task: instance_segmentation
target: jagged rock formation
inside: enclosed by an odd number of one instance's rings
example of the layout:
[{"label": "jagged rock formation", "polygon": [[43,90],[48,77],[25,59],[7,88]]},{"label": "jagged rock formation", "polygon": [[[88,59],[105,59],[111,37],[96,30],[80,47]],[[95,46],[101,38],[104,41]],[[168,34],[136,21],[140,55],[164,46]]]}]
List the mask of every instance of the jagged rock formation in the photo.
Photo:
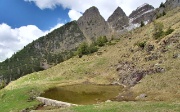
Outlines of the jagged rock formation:
[{"label": "jagged rock formation", "polygon": [[111,29],[118,31],[119,30],[123,30],[124,28],[128,26],[129,22],[129,20],[124,11],[119,7],[118,7],[108,19],[107,22],[108,22]]},{"label": "jagged rock formation", "polygon": [[142,21],[147,23],[152,21],[153,18],[155,14],[154,7],[148,4],[143,4],[143,5],[139,7],[135,10],[129,15],[130,21],[134,24],[140,24],[141,22]]},{"label": "jagged rock formation", "polygon": [[102,36],[107,36],[110,31],[107,23],[104,18],[100,15],[99,10],[95,7],[94,6],[90,8],[85,11],[82,17],[80,17],[78,21],[77,21],[80,28],[83,33],[89,42],[90,41],[95,40],[97,37]]}]

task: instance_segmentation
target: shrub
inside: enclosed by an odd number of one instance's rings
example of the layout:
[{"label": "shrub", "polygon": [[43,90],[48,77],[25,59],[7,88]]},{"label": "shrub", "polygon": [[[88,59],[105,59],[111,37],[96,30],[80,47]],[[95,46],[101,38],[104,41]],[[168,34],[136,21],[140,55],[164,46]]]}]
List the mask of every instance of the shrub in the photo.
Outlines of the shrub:
[{"label": "shrub", "polygon": [[146,41],[138,43],[137,42],[138,47],[142,48],[143,50],[146,44]]},{"label": "shrub", "polygon": [[105,43],[109,42],[108,41],[107,37],[105,36],[102,37],[102,42]]},{"label": "shrub", "polygon": [[105,45],[104,44],[102,40],[102,37],[98,37],[100,38],[97,38],[96,44],[101,47]]},{"label": "shrub", "polygon": [[153,32],[154,39],[158,39],[162,37],[164,34],[164,30],[163,32],[164,25],[161,23],[156,23],[155,21],[154,26],[154,34]]},{"label": "shrub", "polygon": [[146,26],[145,25],[143,21],[142,20],[141,23],[140,27]]},{"label": "shrub", "polygon": [[175,29],[171,29],[170,26],[167,31],[166,30],[165,35],[167,35],[171,34],[174,30]]},{"label": "shrub", "polygon": [[109,42],[108,41],[106,36],[101,37],[97,38],[97,41],[96,42],[99,47],[101,47],[105,45],[105,43]]},{"label": "shrub", "polygon": [[89,47],[89,53],[93,53],[98,51],[98,48],[96,47],[96,43],[92,43]]},{"label": "shrub", "polygon": [[162,16],[165,16],[166,14],[166,12],[164,10]]},{"label": "shrub", "polygon": [[4,88],[6,85],[5,81],[3,80],[1,80],[0,85],[0,89]]},{"label": "shrub", "polygon": [[79,46],[76,53],[77,53],[77,54],[80,58],[84,55],[86,55],[92,53],[99,51],[98,50],[97,46],[101,46],[99,47],[106,45],[104,44],[108,42],[108,41],[106,37],[107,36],[102,36],[104,37],[100,37],[96,39],[98,40],[89,45],[85,42],[79,45]]},{"label": "shrub", "polygon": [[82,42],[84,43],[80,44],[77,50],[77,55],[80,57],[82,57],[82,55],[89,54],[89,50],[88,45],[86,42]]},{"label": "shrub", "polygon": [[97,48],[95,43],[93,43],[90,45],[88,45],[85,41],[84,43],[80,44],[77,50],[77,54],[79,57],[80,58],[84,55],[85,55],[99,51],[98,50],[98,48]]}]

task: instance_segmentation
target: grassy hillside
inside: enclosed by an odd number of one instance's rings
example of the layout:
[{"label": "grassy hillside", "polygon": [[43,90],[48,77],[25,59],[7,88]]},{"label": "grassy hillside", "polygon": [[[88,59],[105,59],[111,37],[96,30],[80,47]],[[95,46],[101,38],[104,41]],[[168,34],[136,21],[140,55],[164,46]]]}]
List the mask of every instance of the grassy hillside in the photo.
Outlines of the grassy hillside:
[{"label": "grassy hillside", "polygon": [[18,78],[27,74],[43,70],[53,66],[59,63],[72,57],[73,55],[73,50],[75,50],[80,43],[85,40],[85,38],[83,34],[79,28],[76,21],[73,21],[53,31],[45,36],[41,37],[38,39],[34,41],[15,54],[10,58],[5,60],[4,62],[0,63],[0,76],[3,76],[3,78],[7,83],[12,80],[14,80]]},{"label": "grassy hillside", "polygon": [[[52,110],[53,111],[85,112],[83,111],[92,112],[100,111],[129,112],[137,111],[140,112],[150,112],[155,111],[162,112],[166,111],[171,112],[176,112],[180,111],[180,79],[180,72],[179,74],[180,65],[180,9],[176,9],[167,13],[168,14],[154,21],[157,22],[161,22],[164,26],[163,31],[165,31],[170,27],[175,30],[170,34],[158,39],[154,39],[154,23],[149,24],[145,26],[132,31],[120,37],[119,36],[120,40],[113,40],[112,43],[117,43],[114,45],[107,45],[104,47],[100,48],[98,52],[87,56],[83,56],[82,58],[74,57],[51,68],[44,71],[36,72],[22,77],[17,80],[12,82],[6,87],[0,91],[0,112],[18,111],[27,108],[34,108],[38,103],[34,98],[47,89],[53,87],[63,85],[77,84],[82,83],[105,84],[110,84],[116,82],[122,83],[123,77],[131,78],[136,72],[148,71],[148,75],[144,73],[142,80],[138,81],[137,84],[129,89],[132,93],[136,96],[142,93],[147,94],[147,98],[143,99],[148,101],[126,102],[111,102],[94,105],[81,106],[64,109],[60,109]],[[133,63],[131,68],[131,64],[127,64],[133,71],[133,73],[127,69],[123,70],[127,73],[126,76],[117,70],[118,66],[126,63]],[[147,49],[148,45],[153,45],[154,49],[150,51]],[[147,41],[143,48],[140,43],[144,42]],[[129,86],[127,83],[123,83],[127,86]],[[131,81],[130,79],[125,81]]]}]

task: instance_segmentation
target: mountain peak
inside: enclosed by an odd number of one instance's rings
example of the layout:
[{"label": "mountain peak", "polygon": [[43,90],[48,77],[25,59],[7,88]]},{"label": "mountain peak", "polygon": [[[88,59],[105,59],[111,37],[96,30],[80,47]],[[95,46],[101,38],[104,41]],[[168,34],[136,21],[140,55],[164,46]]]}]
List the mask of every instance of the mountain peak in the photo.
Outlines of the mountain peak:
[{"label": "mountain peak", "polygon": [[116,30],[122,30],[123,28],[123,26],[127,26],[129,22],[129,20],[124,11],[119,7],[117,7],[115,11],[113,13],[108,19],[109,20],[107,20],[109,24],[111,27],[112,28]]},{"label": "mountain peak", "polygon": [[153,6],[146,3],[140,6],[129,15],[129,17],[131,20],[133,24],[138,24],[136,23],[140,24],[142,20],[144,22],[148,22],[152,21],[153,18],[155,13],[154,11],[154,7]]},{"label": "mountain peak", "polygon": [[118,6],[114,12],[114,14],[122,15],[126,15],[124,11]]},{"label": "mountain peak", "polygon": [[154,9],[154,7],[153,6],[146,3],[140,6],[129,15],[130,18],[133,18],[138,14],[136,13],[140,14],[144,13],[150,10]]},{"label": "mountain peak", "polygon": [[78,24],[81,30],[85,36],[86,37],[88,38],[88,41],[96,40],[97,37],[103,36],[107,36],[108,32],[109,32],[109,28],[107,23],[103,17],[101,16],[99,11],[97,7],[93,6],[91,7],[84,12],[83,16],[78,19]]},{"label": "mountain peak", "polygon": [[93,6],[91,7],[85,11],[83,15],[87,15],[96,14],[100,15],[100,13],[97,7]]},{"label": "mountain peak", "polygon": [[135,10],[137,10],[144,7],[149,6],[149,4],[145,3],[144,4],[140,6]]}]

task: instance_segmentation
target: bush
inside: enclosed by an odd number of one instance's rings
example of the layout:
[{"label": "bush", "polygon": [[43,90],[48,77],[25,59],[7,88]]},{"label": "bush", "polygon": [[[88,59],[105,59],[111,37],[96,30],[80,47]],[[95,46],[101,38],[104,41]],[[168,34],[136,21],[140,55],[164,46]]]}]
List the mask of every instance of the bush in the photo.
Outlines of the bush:
[{"label": "bush", "polygon": [[138,46],[139,47],[143,49],[144,49],[145,45],[146,45],[146,41],[142,42],[141,42],[137,44]]},{"label": "bush", "polygon": [[96,42],[99,47],[101,47],[105,45],[105,43],[109,42],[108,41],[106,36],[101,37],[97,38],[97,41]]},{"label": "bush", "polygon": [[146,26],[145,25],[143,21],[142,20],[141,23],[140,27]]},{"label": "bush", "polygon": [[79,45],[79,46],[76,53],[77,53],[77,54],[80,58],[84,55],[86,55],[92,53],[99,51],[98,50],[97,46],[101,46],[99,47],[106,45],[104,44],[108,42],[108,41],[106,37],[107,36],[102,36],[104,37],[100,37],[96,39],[98,40],[89,45],[85,42]]},{"label": "bush", "polygon": [[102,40],[102,37],[98,37],[100,38],[97,38],[96,44],[101,47],[105,45],[104,44]]},{"label": "bush", "polygon": [[0,89],[4,88],[6,85],[5,81],[3,80],[1,80],[0,85]]},{"label": "bush", "polygon": [[86,42],[82,42],[84,43],[80,44],[77,50],[77,54],[79,57],[83,57],[81,56],[84,55],[89,54],[89,50],[88,45]]},{"label": "bush", "polygon": [[166,12],[164,10],[162,16],[165,16],[166,14]]},{"label": "bush", "polygon": [[158,39],[162,37],[164,34],[164,30],[163,32],[164,25],[161,23],[156,23],[155,21],[154,26],[154,35],[153,33],[154,39]]},{"label": "bush", "polygon": [[77,54],[79,57],[80,58],[84,55],[85,55],[99,51],[98,50],[98,48],[97,48],[95,43],[93,43],[90,45],[88,45],[85,41],[84,43],[80,44],[77,50]]},{"label": "bush", "polygon": [[102,42],[105,43],[109,42],[108,41],[107,37],[105,36],[102,37]]},{"label": "bush", "polygon": [[167,31],[164,32],[163,30],[164,26],[162,23],[154,23],[154,32],[153,36],[154,34],[154,39],[160,39],[167,35],[171,34],[171,33],[175,30],[169,27],[167,30]]},{"label": "bush", "polygon": [[167,31],[166,30],[165,35],[167,35],[171,34],[174,30],[175,29],[171,29],[170,26]]},{"label": "bush", "polygon": [[98,51],[98,48],[97,48],[95,43],[92,43],[89,47],[89,53],[93,53]]}]

